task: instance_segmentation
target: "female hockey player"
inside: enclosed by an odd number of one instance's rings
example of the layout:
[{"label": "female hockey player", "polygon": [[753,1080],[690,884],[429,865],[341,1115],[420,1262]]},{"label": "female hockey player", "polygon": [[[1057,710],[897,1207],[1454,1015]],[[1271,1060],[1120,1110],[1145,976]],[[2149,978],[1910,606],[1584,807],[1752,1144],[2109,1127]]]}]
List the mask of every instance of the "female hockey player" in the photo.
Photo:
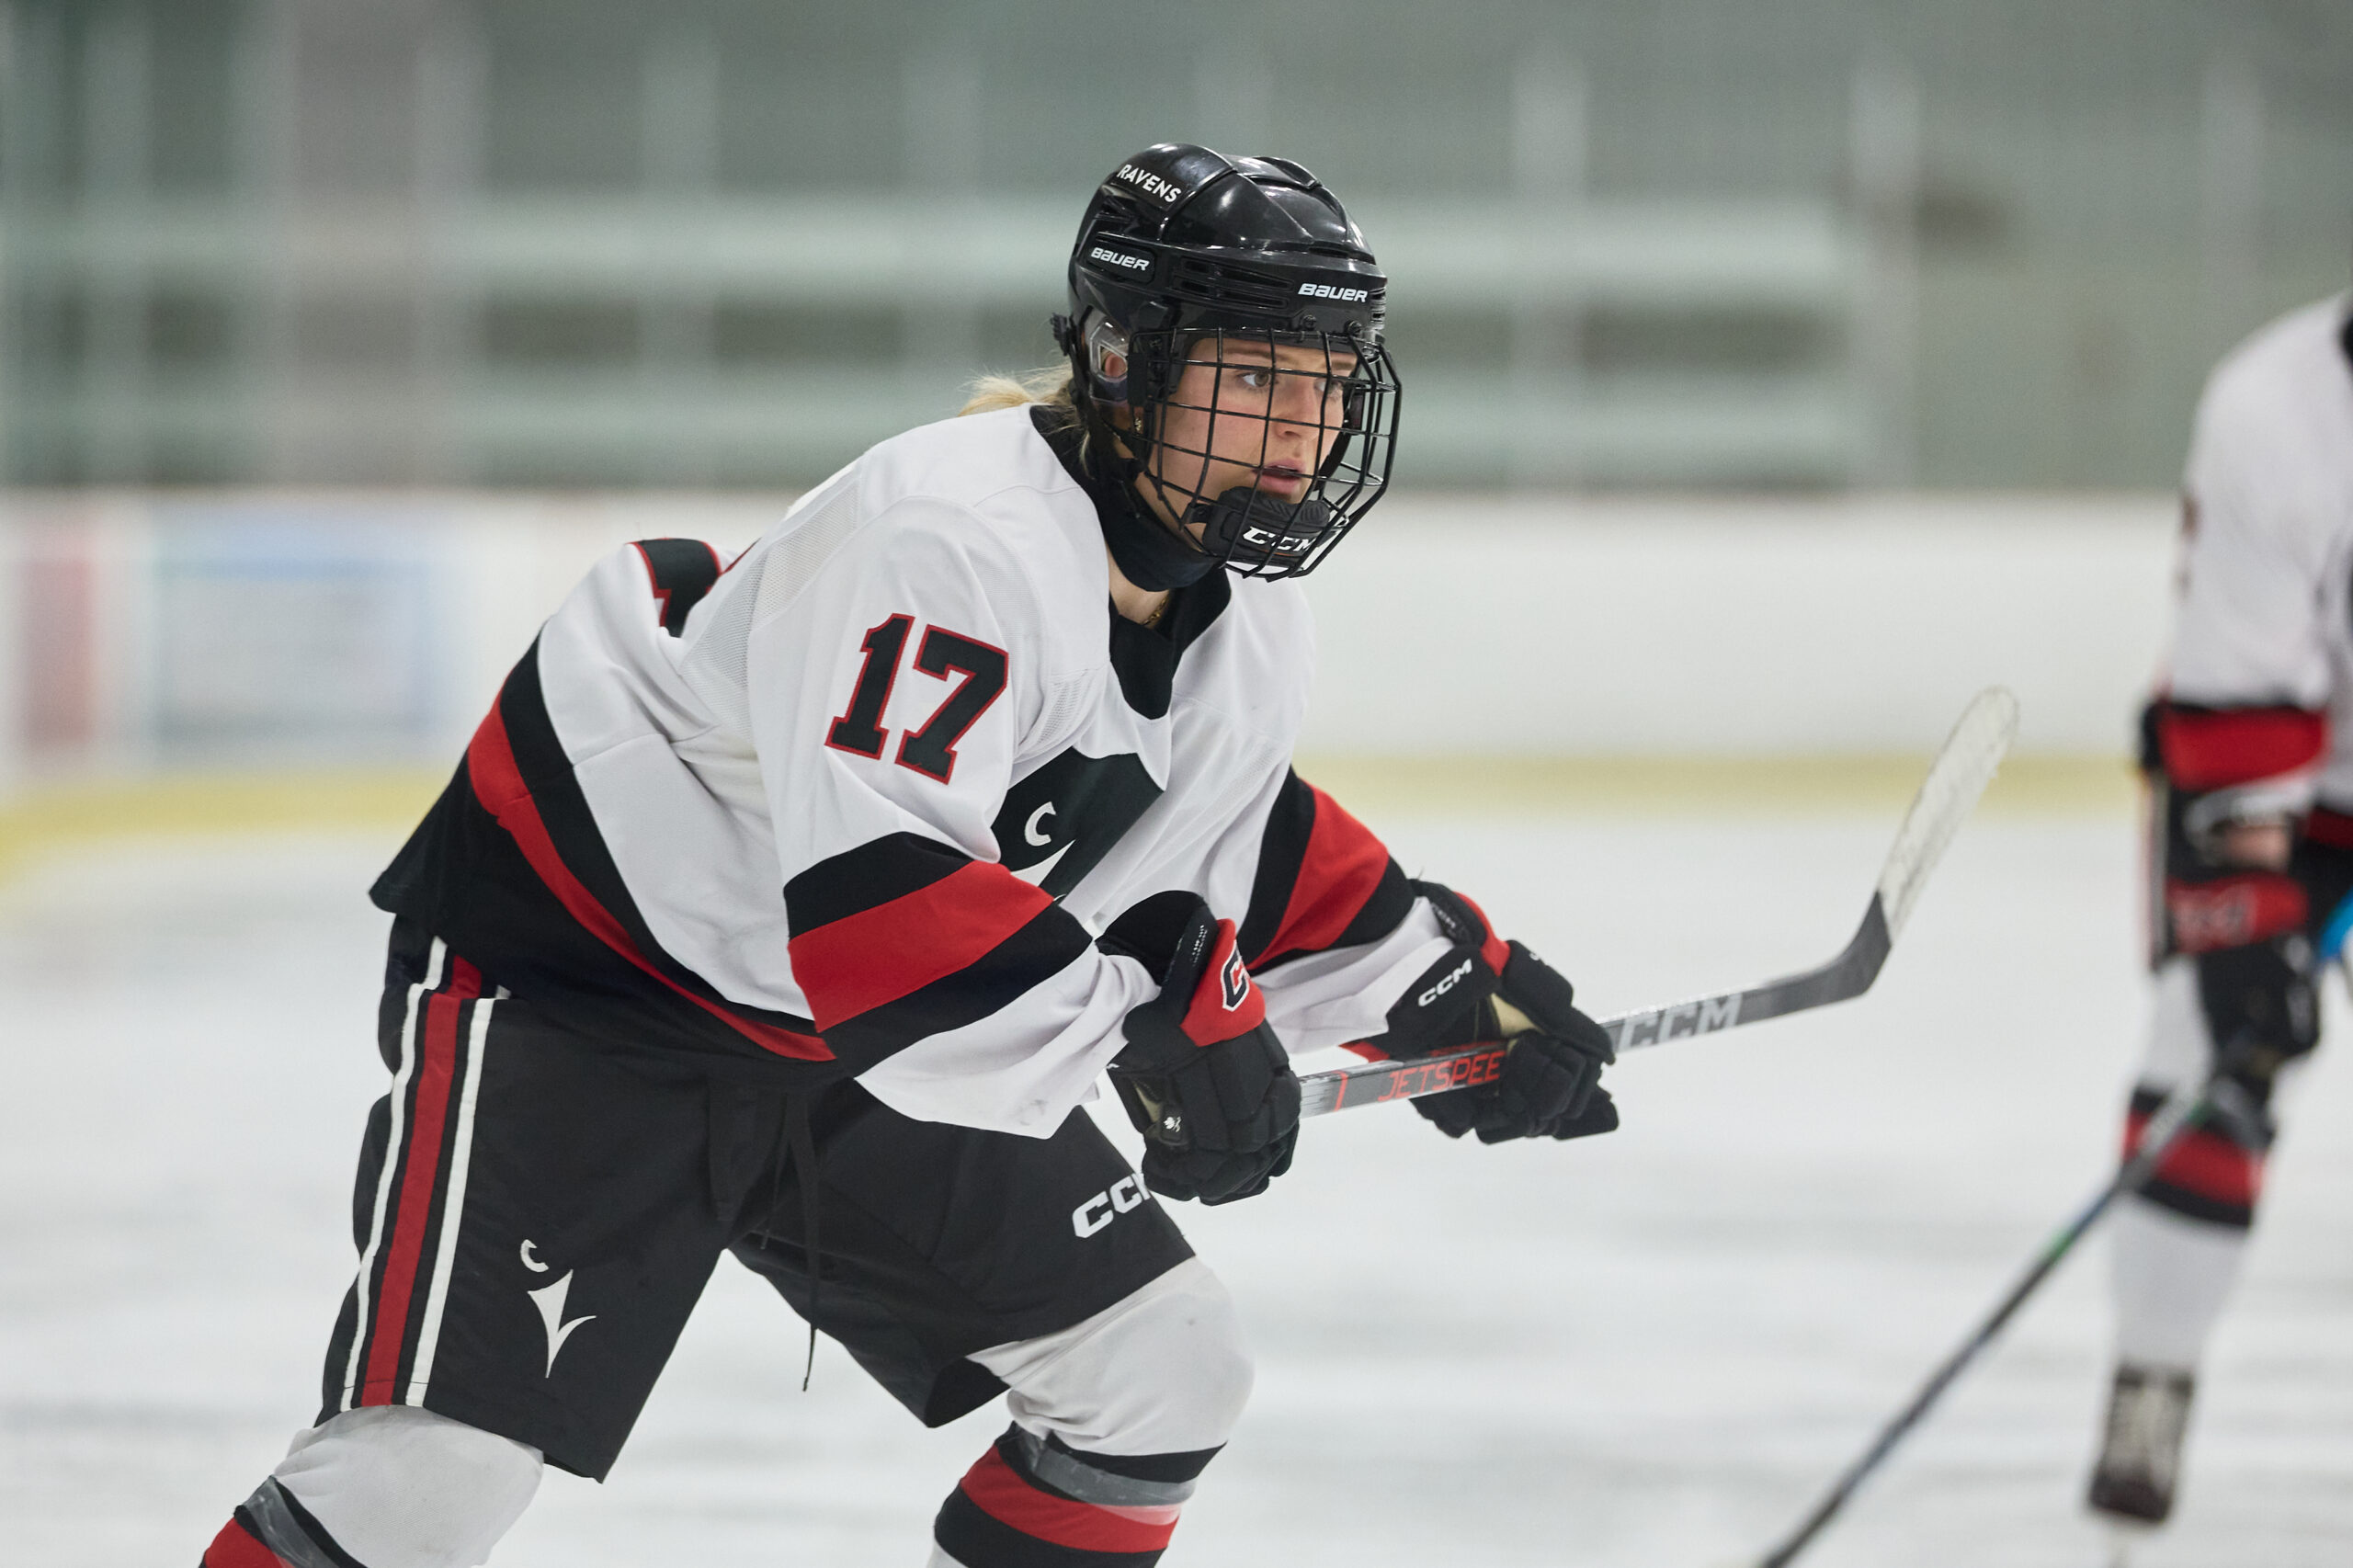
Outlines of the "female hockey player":
[{"label": "female hockey player", "polygon": [[2298,311],[2267,327],[2217,368],[2200,406],[2187,473],[2183,573],[2165,688],[2146,715],[2143,763],[2153,781],[2154,1014],[2147,1052],[2128,1109],[2128,1147],[2171,1089],[2222,1065],[2244,1090],[2247,1114],[2190,1133],[2115,1218],[2113,1287],[2118,1315],[2117,1355],[2103,1444],[2088,1490],[2092,1508],[2120,1519],[2159,1523],[2172,1509],[2197,1365],[2245,1254],[2272,1131],[2273,1091],[2318,1042],[2317,971],[2339,960],[2353,914],[2353,299],[2342,297]]},{"label": "female hockey player", "polygon": [[[1386,278],[1334,197],[1296,164],[1163,144],[1121,164],[1094,195],[1071,258],[1060,383],[881,443],[819,488],[725,569],[700,542],[649,540],[608,557],[570,596],[513,671],[444,794],[372,892],[394,918],[379,1047],[394,1077],[364,1141],[354,1210],[360,1265],[328,1346],[321,1415],[206,1551],[208,1568],[439,1568],[481,1562],[532,1496],[542,1463],[605,1475],[722,1252],[756,1270],[925,1423],[942,1424],[1005,1393],[1012,1420],[938,1510],[932,1562],[974,1568],[1151,1564],[1240,1413],[1252,1374],[1228,1295],[1151,1195],[1215,1203],[1257,1194],[1291,1162],[1300,1096],[1285,1051],[1347,1043],[1398,1056],[1506,1032],[1515,1042],[1498,1084],[1416,1102],[1449,1135],[1570,1138],[1617,1125],[1597,1077],[1610,1047],[1561,978],[1445,887],[1410,881],[1364,827],[1288,768],[1313,658],[1300,577],[1363,517],[1388,483],[1399,387],[1381,341]],[[1078,1106],[1106,1068],[1147,1140],[1141,1181]]]}]

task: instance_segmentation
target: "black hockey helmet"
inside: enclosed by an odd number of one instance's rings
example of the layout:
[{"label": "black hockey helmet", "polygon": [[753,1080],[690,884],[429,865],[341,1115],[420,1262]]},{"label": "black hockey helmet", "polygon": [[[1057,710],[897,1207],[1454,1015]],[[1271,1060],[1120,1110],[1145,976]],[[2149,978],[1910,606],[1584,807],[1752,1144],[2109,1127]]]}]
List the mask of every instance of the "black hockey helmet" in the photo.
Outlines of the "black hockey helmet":
[{"label": "black hockey helmet", "polygon": [[[1362,236],[1333,195],[1299,164],[1273,157],[1229,157],[1193,144],[1158,144],[1123,162],[1097,187],[1068,263],[1069,314],[1054,318],[1055,337],[1074,366],[1074,395],[1098,461],[1120,470],[1122,491],[1141,477],[1184,524],[1200,527],[1196,549],[1143,516],[1148,533],[1111,538],[1123,571],[1143,586],[1172,586],[1220,563],[1244,575],[1297,576],[1312,569],[1385,491],[1392,461],[1401,386],[1382,340],[1387,280]],[[1251,420],[1264,458],[1278,425],[1313,425],[1322,459],[1301,497],[1290,501],[1246,484],[1203,494],[1219,420]],[[1313,417],[1275,415],[1276,388],[1286,375],[1308,378],[1323,391]],[[1207,401],[1177,402],[1188,365],[1209,366],[1208,384]],[[1191,442],[1178,437],[1169,415],[1185,409],[1208,416]],[[1229,387],[1229,372],[1264,366],[1264,390]]]}]

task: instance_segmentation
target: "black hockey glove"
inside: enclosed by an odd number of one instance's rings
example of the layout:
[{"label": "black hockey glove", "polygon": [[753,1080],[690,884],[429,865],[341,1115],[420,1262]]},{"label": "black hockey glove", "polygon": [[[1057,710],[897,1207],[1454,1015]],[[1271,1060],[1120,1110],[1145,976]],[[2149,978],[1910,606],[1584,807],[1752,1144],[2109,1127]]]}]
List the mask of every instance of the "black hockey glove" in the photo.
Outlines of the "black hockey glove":
[{"label": "black hockey glove", "polygon": [[1298,1131],[1302,1091],[1283,1049],[1265,1019],[1264,997],[1243,966],[1233,922],[1215,919],[1199,896],[1173,891],[1149,898],[1119,917],[1097,942],[1103,949],[1137,959],[1162,980],[1160,996],[1130,1011],[1123,1023],[1128,1045],[1109,1065],[1114,1087],[1147,1144],[1141,1169],[1148,1187],[1164,1197],[1218,1204],[1256,1195],[1290,1167]]},{"label": "black hockey glove", "polygon": [[[2258,1108],[2268,1099],[2271,1079],[2281,1065],[2315,1049],[2319,1017],[2311,932],[2353,887],[2346,853],[2306,837],[2295,795],[2272,777],[2238,778],[2252,769],[2269,770],[2321,744],[2319,717],[2289,708],[2210,709],[2160,699],[2143,712],[2143,763],[2154,787],[2151,823],[2163,892],[2152,958],[2185,957],[2194,965],[2200,1005],[2215,1049]],[[2285,864],[2253,862],[2238,850],[2234,833],[2266,826],[2292,845]]]},{"label": "black hockey glove", "polygon": [[1455,946],[1417,980],[1389,1013],[1387,1031],[1365,1044],[1402,1060],[1455,1045],[1504,1039],[1511,1046],[1495,1082],[1416,1098],[1415,1108],[1451,1138],[1473,1131],[1487,1144],[1536,1136],[1564,1140],[1612,1131],[1620,1125],[1613,1099],[1598,1081],[1603,1068],[1614,1061],[1614,1046],[1600,1025],[1574,1006],[1571,983],[1521,944],[1497,938],[1476,904],[1439,884],[1416,881],[1414,890],[1428,901]]},{"label": "black hockey glove", "polygon": [[2312,943],[2299,933],[2260,942],[2202,952],[2195,957],[2198,992],[2211,1038],[2232,1065],[2231,1075],[2240,1081],[2260,1105],[2267,1103],[2272,1081],[2284,1063],[2313,1051],[2319,1040],[2319,1004],[2312,971]]}]

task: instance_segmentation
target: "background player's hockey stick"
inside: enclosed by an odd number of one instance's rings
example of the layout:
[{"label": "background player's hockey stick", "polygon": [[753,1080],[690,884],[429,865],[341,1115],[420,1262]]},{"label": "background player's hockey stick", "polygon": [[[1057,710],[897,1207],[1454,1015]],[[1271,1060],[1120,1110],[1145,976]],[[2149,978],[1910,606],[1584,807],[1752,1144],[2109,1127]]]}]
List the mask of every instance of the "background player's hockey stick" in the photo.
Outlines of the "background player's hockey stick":
[{"label": "background player's hockey stick", "polygon": [[[2015,733],[2018,706],[2008,690],[1993,687],[1972,698],[1942,747],[1904,819],[1860,925],[1842,952],[1823,966],[1753,986],[1603,1020],[1620,1053],[1852,999],[1871,986],[1932,869],[1996,771]],[[1491,1082],[1500,1071],[1506,1047],[1490,1043],[1465,1046],[1404,1062],[1380,1060],[1302,1075],[1302,1118]]]},{"label": "background player's hockey stick", "polygon": [[2117,1199],[2138,1188],[2150,1177],[2175,1144],[2219,1108],[2229,1116],[2259,1117],[2229,1074],[2239,1059],[2222,1062],[2206,1080],[2179,1085],[2146,1125],[2138,1149],[2103,1188],[2051,1238],[1996,1307],[1937,1369],[1904,1408],[1882,1429],[1863,1454],[1847,1469],[1799,1527],[1760,1562],[1760,1568],[1785,1568],[1815,1539],[1860,1485],[2006,1324]]}]

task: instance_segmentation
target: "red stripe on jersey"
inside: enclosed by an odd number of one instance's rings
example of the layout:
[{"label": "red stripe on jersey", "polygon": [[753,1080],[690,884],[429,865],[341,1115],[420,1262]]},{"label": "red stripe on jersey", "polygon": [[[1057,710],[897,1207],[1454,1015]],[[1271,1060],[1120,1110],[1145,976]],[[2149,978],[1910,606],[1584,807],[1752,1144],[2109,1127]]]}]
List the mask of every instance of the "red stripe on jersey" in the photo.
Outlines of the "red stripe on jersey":
[{"label": "red stripe on jersey", "polygon": [[1481,957],[1494,975],[1500,978],[1510,958],[1508,943],[1495,933],[1493,923],[1480,905],[1467,896],[1458,892],[1454,895],[1476,916],[1484,934],[1479,951]]},{"label": "red stripe on jersey", "polygon": [[245,1529],[233,1517],[205,1551],[198,1568],[290,1568],[288,1563]]},{"label": "red stripe on jersey", "polygon": [[647,959],[620,923],[574,875],[557,850],[516,763],[499,707],[494,703],[467,748],[467,769],[476,798],[513,837],[535,873],[579,924],[632,966],[769,1051],[797,1060],[827,1061],[834,1055],[821,1040],[750,1019],[679,984]]},{"label": "red stripe on jersey", "polygon": [[1179,1028],[1198,1045],[1206,1046],[1243,1035],[1265,1022],[1264,996],[1244,964],[1233,921],[1218,920],[1211,957]]},{"label": "red stripe on jersey", "polygon": [[396,1203],[384,1268],[371,1316],[371,1338],[356,1404],[364,1405],[395,1403],[398,1365],[440,1169],[441,1148],[455,1080],[458,1020],[463,1002],[480,995],[480,974],[472,965],[452,954],[447,986],[426,996],[422,1044],[415,1074],[415,1107],[404,1142],[409,1153]]},{"label": "red stripe on jersey", "polygon": [[[2259,1196],[2263,1173],[2263,1160],[2217,1132],[2197,1128],[2177,1141],[2161,1163],[2152,1178],[2217,1202],[2251,1209]],[[2139,1148],[2151,1115],[2136,1112],[2128,1117],[2123,1153],[2128,1160]]]},{"label": "red stripe on jersey", "polygon": [[2165,905],[2177,949],[2189,955],[2244,946],[2302,928],[2309,915],[2308,897],[2300,884],[2283,872],[2253,872],[2200,882],[2168,880],[2165,884]]},{"label": "red stripe on jersey", "polygon": [[2305,837],[2314,843],[2336,848],[2353,848],[2353,817],[2324,807],[2315,807],[2308,815],[2303,829]]},{"label": "red stripe on jersey", "polygon": [[1371,833],[1321,790],[1306,784],[1314,803],[1313,824],[1296,879],[1277,931],[1261,954],[1260,961],[1296,949],[1320,951],[1333,946],[1379,888],[1390,858],[1387,849]]},{"label": "red stripe on jersey", "polygon": [[2158,728],[2160,751],[2168,780],[2179,790],[2199,791],[2240,785],[2293,773],[2310,767],[2321,759],[2328,744],[2328,722],[2324,713],[2282,707],[2208,710],[2186,710],[2167,705],[2161,712]]},{"label": "red stripe on jersey", "polygon": [[925,887],[794,936],[787,946],[795,979],[809,1000],[813,1017],[821,1031],[912,994],[977,962],[1052,905],[1052,897],[993,863],[969,862]]},{"label": "red stripe on jersey", "polygon": [[1081,1503],[1045,1493],[1026,1483],[992,1447],[963,1478],[959,1488],[982,1511],[1020,1533],[1074,1551],[1136,1553],[1165,1550],[1181,1512],[1178,1506],[1108,1506]]}]

